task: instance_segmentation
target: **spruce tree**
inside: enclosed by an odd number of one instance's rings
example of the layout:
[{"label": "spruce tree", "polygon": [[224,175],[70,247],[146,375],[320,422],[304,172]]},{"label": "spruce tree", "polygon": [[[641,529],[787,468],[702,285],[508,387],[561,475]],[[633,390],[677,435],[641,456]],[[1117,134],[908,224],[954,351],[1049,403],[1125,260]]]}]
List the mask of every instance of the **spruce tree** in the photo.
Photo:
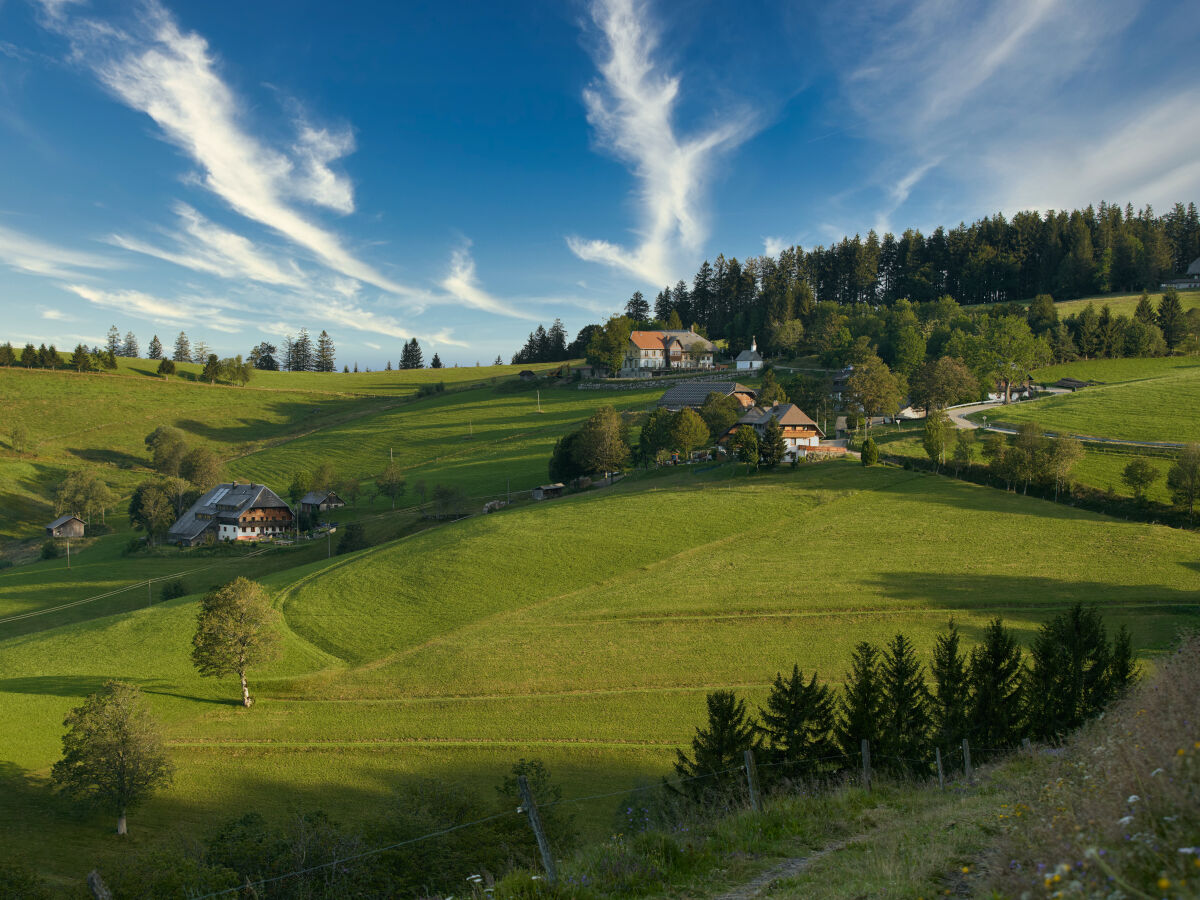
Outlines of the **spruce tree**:
[{"label": "spruce tree", "polygon": [[16,363],[16,357],[11,342],[6,342],[0,345],[0,367],[13,367]]},{"label": "spruce tree", "polygon": [[1096,609],[1076,602],[1070,610],[1055,617],[1043,624],[1030,650],[1032,661],[1025,684],[1027,716],[1033,736],[1040,739],[1050,739],[1063,735],[1098,713],[1114,694],[1111,670],[1112,652],[1103,623]]},{"label": "spruce tree", "polygon": [[127,331],[124,338],[121,351],[121,355],[127,358],[135,358],[139,357],[140,353],[139,345],[135,335],[132,331]]},{"label": "spruce tree", "polygon": [[732,691],[718,690],[708,694],[706,700],[708,717],[705,728],[697,727],[692,742],[692,752],[690,756],[678,749],[674,768],[677,775],[683,781],[681,788],[688,796],[698,800],[709,798],[739,783],[741,776],[737,770],[744,765],[744,750],[757,750],[759,746],[755,724],[747,718],[745,701],[736,697]]},{"label": "spruce tree", "polygon": [[152,338],[148,348],[148,359],[153,360],[160,360],[164,357],[161,343],[156,333]]},{"label": "spruce tree", "polygon": [[314,370],[320,372],[335,372],[335,348],[332,340],[326,331],[322,330],[317,341],[314,364]]},{"label": "spruce tree", "polygon": [[778,774],[794,778],[814,775],[839,768],[838,761],[829,758],[840,756],[834,733],[837,724],[836,709],[837,699],[834,691],[827,685],[818,684],[815,671],[806,684],[798,666],[794,665],[792,675],[786,680],[778,672],[765,706],[759,710],[759,732],[764,738],[771,761],[779,765]]},{"label": "spruce tree", "polygon": [[921,667],[911,641],[903,634],[897,634],[889,643],[883,655],[880,670],[882,689],[882,705],[878,752],[885,766],[901,772],[919,773],[928,771],[930,750],[928,740],[931,727],[930,698]]},{"label": "spruce tree", "polygon": [[851,670],[845,681],[841,699],[841,715],[836,734],[836,740],[843,754],[853,760],[859,759],[862,739],[866,739],[874,746],[879,746],[880,726],[880,716],[883,700],[878,649],[864,640],[855,646],[851,659]]},{"label": "spruce tree", "polygon": [[36,368],[39,364],[39,355],[36,347],[31,343],[27,343],[20,354],[20,366],[27,368]]},{"label": "spruce tree", "polygon": [[435,352],[431,361],[430,366],[431,369],[440,369],[444,367],[439,355]]},{"label": "spruce tree", "polygon": [[86,347],[82,344],[77,344],[73,352],[69,362],[69,366],[78,372],[88,372],[93,370],[93,365],[92,358]]},{"label": "spruce tree", "polygon": [[174,351],[172,357],[173,361],[177,363],[182,362],[190,362],[191,358],[191,349],[189,340],[185,332],[181,331],[177,337],[174,344]]},{"label": "spruce tree", "polygon": [[950,619],[946,630],[936,638],[930,670],[934,684],[932,711],[933,730],[935,743],[945,751],[959,746],[963,738],[968,736],[969,724],[969,703],[970,699],[968,669],[968,658],[960,648],[960,634],[954,620]]},{"label": "spruce tree", "polygon": [[1005,749],[1015,746],[1024,735],[1023,712],[1023,678],[1022,653],[1014,637],[997,617],[986,626],[982,642],[971,651],[969,667],[970,698],[968,715],[970,740],[980,749]]},{"label": "spruce tree", "polygon": [[1146,325],[1157,325],[1157,316],[1154,308],[1150,300],[1148,292],[1143,291],[1134,313],[1134,318]]},{"label": "spruce tree", "polygon": [[109,355],[116,356],[121,355],[121,338],[118,328],[113,324],[108,331],[106,339],[106,350]]},{"label": "spruce tree", "polygon": [[641,291],[635,291],[625,306],[625,315],[632,320],[636,327],[649,319],[650,305],[645,299]]},{"label": "spruce tree", "polygon": [[1169,350],[1173,350],[1183,340],[1187,333],[1187,321],[1177,291],[1173,288],[1167,288],[1159,302],[1156,319],[1164,339]]},{"label": "spruce tree", "polygon": [[787,449],[782,429],[776,417],[773,414],[764,429],[763,436],[759,444],[759,453],[761,465],[769,469],[773,469],[784,461]]}]

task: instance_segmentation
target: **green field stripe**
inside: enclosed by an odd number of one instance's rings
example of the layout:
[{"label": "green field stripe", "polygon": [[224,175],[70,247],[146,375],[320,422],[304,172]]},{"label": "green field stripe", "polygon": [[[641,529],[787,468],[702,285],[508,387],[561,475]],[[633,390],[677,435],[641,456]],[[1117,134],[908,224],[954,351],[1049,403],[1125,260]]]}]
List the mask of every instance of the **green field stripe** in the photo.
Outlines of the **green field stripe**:
[{"label": "green field stripe", "polygon": [[447,738],[413,738],[405,739],[305,741],[301,742],[242,739],[182,740],[167,740],[167,744],[172,747],[190,749],[227,748],[280,749],[344,748],[413,747],[493,747],[516,748],[531,746],[564,747],[585,747],[599,749],[672,749],[686,746],[686,742],[666,742],[639,740],[624,741],[577,739],[526,739],[522,740]]}]

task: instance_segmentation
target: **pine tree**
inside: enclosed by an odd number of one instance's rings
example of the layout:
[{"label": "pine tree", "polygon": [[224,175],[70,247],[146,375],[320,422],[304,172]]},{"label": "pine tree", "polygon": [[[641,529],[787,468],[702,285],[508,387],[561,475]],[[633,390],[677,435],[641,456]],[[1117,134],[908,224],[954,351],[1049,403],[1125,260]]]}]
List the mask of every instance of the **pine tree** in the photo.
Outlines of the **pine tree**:
[{"label": "pine tree", "polygon": [[439,357],[438,353],[435,352],[431,361],[430,366],[431,369],[439,369],[443,368],[443,364]]},{"label": "pine tree", "polygon": [[297,371],[302,372],[313,371],[316,361],[311,339],[306,328],[302,328],[291,346],[291,356],[288,367],[290,371]]},{"label": "pine tree", "polygon": [[1157,316],[1154,308],[1150,300],[1148,292],[1143,291],[1140,297],[1134,314],[1134,318],[1146,325],[1157,325]]},{"label": "pine tree", "polygon": [[94,369],[92,358],[86,347],[82,344],[77,344],[73,352],[69,362],[69,366],[78,372],[88,372]]},{"label": "pine tree", "polygon": [[633,321],[636,326],[649,319],[650,306],[640,291],[635,291],[625,306],[625,315]]},{"label": "pine tree", "polygon": [[153,360],[160,360],[164,357],[161,343],[156,333],[150,342],[148,350],[148,359]]},{"label": "pine tree", "polygon": [[1173,350],[1183,340],[1187,333],[1187,324],[1178,293],[1174,288],[1168,288],[1164,293],[1159,303],[1156,318],[1164,339],[1169,350]]},{"label": "pine tree", "polygon": [[119,356],[121,353],[121,337],[116,325],[114,323],[108,331],[106,341],[106,352],[114,356]]},{"label": "pine tree", "polygon": [[189,340],[185,332],[181,331],[175,340],[172,360],[177,363],[184,362],[190,362],[191,358],[191,350]]},{"label": "pine tree", "polygon": [[778,672],[765,706],[759,710],[759,732],[764,737],[772,762],[782,764],[779,773],[788,777],[809,776],[839,768],[838,762],[829,758],[840,756],[835,739],[837,695],[829,686],[818,684],[815,671],[806,684],[798,667],[794,665],[792,675],[786,680]]},{"label": "pine tree", "polygon": [[567,333],[561,319],[556,318],[547,333],[548,343],[548,358],[544,361],[553,362],[562,361],[568,359],[567,346]]},{"label": "pine tree", "polygon": [[969,730],[969,703],[970,699],[967,656],[960,650],[960,636],[956,623],[951,618],[946,630],[936,638],[931,669],[934,686],[932,702],[932,720],[935,743],[945,751],[958,747]]},{"label": "pine tree", "polygon": [[19,360],[21,366],[25,368],[36,368],[39,364],[39,358],[37,348],[31,343],[27,343],[21,352]]},{"label": "pine tree", "polygon": [[841,717],[836,733],[836,739],[842,753],[850,759],[860,759],[861,741],[866,739],[874,746],[878,746],[880,738],[880,723],[883,698],[878,650],[868,642],[858,642],[853,651],[851,659],[851,670],[844,683],[840,707]]},{"label": "pine tree", "polygon": [[6,342],[0,345],[0,367],[13,367],[16,363],[16,357],[11,342]]},{"label": "pine tree", "polygon": [[406,343],[401,356],[400,369],[418,369],[424,367],[422,352],[416,337],[413,337],[410,341]]},{"label": "pine tree", "polygon": [[198,340],[192,346],[192,362],[199,365],[204,365],[211,353],[211,349],[205,340]]},{"label": "pine tree", "polygon": [[1034,737],[1047,740],[1063,735],[1098,713],[1113,695],[1110,667],[1112,654],[1103,623],[1096,609],[1076,602],[1070,610],[1055,617],[1043,624],[1030,650],[1032,661],[1025,684],[1027,717]]},{"label": "pine tree", "polygon": [[314,370],[320,372],[335,372],[335,348],[332,340],[324,329],[318,337],[314,365]]},{"label": "pine tree", "polygon": [[782,429],[776,417],[773,414],[764,429],[762,438],[759,444],[760,463],[768,469],[773,469],[784,461],[787,451]]},{"label": "pine tree", "polygon": [[911,641],[904,634],[897,634],[889,644],[883,656],[880,668],[882,696],[879,754],[885,758],[884,765],[898,771],[916,773],[928,771],[930,754],[928,739],[931,727],[930,705],[931,701],[920,664]]},{"label": "pine tree", "polygon": [[744,751],[758,749],[759,745],[754,724],[747,717],[745,701],[738,698],[732,691],[718,690],[708,694],[706,700],[708,716],[706,728],[697,727],[690,756],[678,749],[674,769],[679,778],[684,780],[682,787],[685,793],[697,800],[709,798],[739,783],[740,777],[737,771],[743,764]]},{"label": "pine tree", "polygon": [[135,358],[139,357],[140,353],[139,345],[135,335],[132,331],[127,331],[124,338],[121,350],[121,355],[127,358]]},{"label": "pine tree", "polygon": [[1005,749],[1015,746],[1024,735],[1023,722],[1022,653],[1014,637],[998,618],[991,621],[984,630],[983,641],[972,650],[969,665],[970,700],[968,717],[971,741],[980,749]]}]

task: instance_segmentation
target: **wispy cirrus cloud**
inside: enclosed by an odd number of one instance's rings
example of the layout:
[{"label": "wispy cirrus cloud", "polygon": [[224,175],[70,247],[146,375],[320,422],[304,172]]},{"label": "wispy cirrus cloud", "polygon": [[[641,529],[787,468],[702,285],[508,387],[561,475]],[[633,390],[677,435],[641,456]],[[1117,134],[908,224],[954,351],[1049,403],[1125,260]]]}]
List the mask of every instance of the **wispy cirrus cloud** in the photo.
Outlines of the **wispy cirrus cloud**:
[{"label": "wispy cirrus cloud", "polygon": [[64,289],[97,306],[118,311],[135,317],[170,326],[180,326],[202,323],[207,328],[233,334],[243,331],[250,323],[231,314],[231,305],[222,300],[197,296],[169,299],[139,291],[125,289],[111,290],[76,284],[64,284]]},{"label": "wispy cirrus cloud", "polygon": [[29,274],[66,279],[76,279],[88,277],[88,270],[112,270],[120,267],[119,263],[113,259],[95,254],[65,248],[0,225],[0,263],[12,269]]},{"label": "wispy cirrus cloud", "polygon": [[606,40],[607,57],[599,62],[600,77],[583,93],[588,119],[595,132],[598,145],[628,164],[638,180],[638,197],[641,214],[638,245],[630,249],[605,240],[568,236],[568,247],[582,259],[615,267],[653,284],[670,283],[680,253],[697,253],[707,232],[702,209],[704,187],[717,154],[742,142],[756,131],[752,116],[744,112],[725,115],[722,124],[683,138],[677,133],[674,121],[680,93],[680,77],[664,73],[654,58],[660,39],[648,21],[644,5],[636,0],[593,0],[590,14]]},{"label": "wispy cirrus cloud", "polygon": [[354,148],[350,132],[317,128],[306,122],[299,123],[299,135],[290,153],[268,145],[243,125],[244,114],[232,90],[220,76],[218,63],[202,35],[182,31],[171,15],[157,0],[145,0],[134,23],[124,27],[75,16],[76,8],[59,2],[45,3],[47,24],[70,41],[75,59],[88,67],[108,90],[123,103],[150,116],[165,138],[183,151],[198,167],[197,181],[244,217],[271,229],[306,250],[331,270],[400,297],[423,297],[426,291],[395,281],[352,253],[337,234],[294,207],[294,201],[346,213],[354,211],[353,189],[347,177],[330,165]]},{"label": "wispy cirrus cloud", "polygon": [[111,243],[124,249],[164,260],[186,268],[227,278],[246,278],[266,284],[302,288],[305,284],[305,276],[291,259],[279,261],[264,253],[245,237],[212,222],[187,204],[179,203],[174,207],[182,230],[171,235],[175,248],[162,247],[128,235],[114,234],[108,239]]},{"label": "wispy cirrus cloud", "polygon": [[475,263],[470,253],[470,241],[453,251],[448,274],[442,280],[440,285],[447,294],[469,306],[496,314],[520,318],[529,318],[503,301],[494,297],[480,286],[476,273]]}]

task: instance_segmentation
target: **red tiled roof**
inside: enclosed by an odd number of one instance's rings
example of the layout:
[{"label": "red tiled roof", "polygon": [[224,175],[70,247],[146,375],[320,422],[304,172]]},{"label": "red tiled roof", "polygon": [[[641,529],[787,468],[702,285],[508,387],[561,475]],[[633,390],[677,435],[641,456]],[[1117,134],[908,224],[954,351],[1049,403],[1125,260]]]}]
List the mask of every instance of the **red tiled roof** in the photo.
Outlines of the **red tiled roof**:
[{"label": "red tiled roof", "polygon": [[659,350],[663,349],[663,342],[664,334],[660,331],[633,331],[630,336],[631,342],[640,349],[647,350]]}]

